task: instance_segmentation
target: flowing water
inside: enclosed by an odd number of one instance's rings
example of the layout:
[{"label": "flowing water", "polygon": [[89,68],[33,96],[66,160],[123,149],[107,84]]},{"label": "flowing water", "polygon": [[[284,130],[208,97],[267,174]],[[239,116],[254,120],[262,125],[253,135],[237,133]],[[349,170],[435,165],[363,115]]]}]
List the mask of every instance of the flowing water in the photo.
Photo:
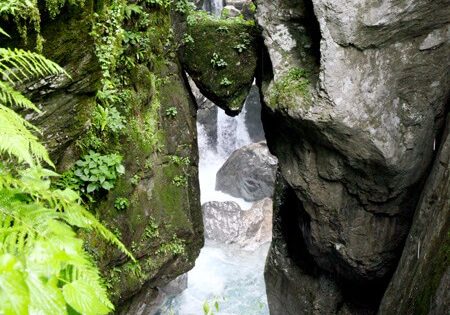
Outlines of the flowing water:
[{"label": "flowing water", "polygon": [[[205,302],[215,310],[213,305],[217,302],[220,310],[214,314],[221,315],[269,315],[263,274],[265,259],[267,255],[269,244],[265,244],[254,251],[246,251],[235,245],[223,244],[206,240],[205,245],[196,261],[195,266],[188,274],[188,288],[182,293],[166,303],[162,310],[162,314],[189,315],[202,315]],[[233,151],[252,142],[247,129],[245,118],[247,102],[241,114],[235,117],[229,117],[219,108],[217,115],[217,141],[210,141],[203,125],[197,123],[200,159],[199,166],[199,176],[202,204],[209,201],[235,201],[244,209],[249,209],[253,204],[214,190],[216,173]]]},{"label": "flowing water", "polygon": [[223,5],[224,0],[205,0],[203,6],[203,10],[207,11],[215,15],[216,16],[220,16],[222,10],[224,6]]},{"label": "flowing water", "polygon": [[[204,305],[208,304],[216,315],[269,315],[263,274],[265,261],[270,244],[265,244],[253,251],[247,251],[237,246],[205,240],[205,245],[196,261],[195,266],[188,274],[188,288],[179,295],[169,300],[161,310],[161,314],[188,315],[204,315]],[[199,178],[202,204],[211,201],[236,201],[244,211],[251,208],[252,204],[243,200],[215,190],[216,173],[234,151],[253,142],[249,133],[248,126],[252,126],[251,131],[255,134],[262,133],[262,126],[260,120],[260,113],[255,105],[260,106],[259,99],[253,97],[251,101],[246,102],[240,115],[233,117],[227,116],[223,110],[217,109],[217,126],[216,139],[209,139],[206,129],[210,127],[197,123],[199,154]],[[203,8],[218,17],[223,9],[223,0],[205,0]],[[250,118],[245,116],[250,105],[250,116],[254,121],[249,122]],[[214,308],[217,303],[219,311]],[[255,142],[262,139],[254,139]]]}]

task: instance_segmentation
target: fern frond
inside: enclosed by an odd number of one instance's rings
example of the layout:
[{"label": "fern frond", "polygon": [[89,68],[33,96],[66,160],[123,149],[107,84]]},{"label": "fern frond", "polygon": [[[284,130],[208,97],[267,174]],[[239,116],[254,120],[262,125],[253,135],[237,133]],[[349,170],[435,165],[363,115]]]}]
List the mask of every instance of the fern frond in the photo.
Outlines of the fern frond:
[{"label": "fern frond", "polygon": [[15,112],[0,103],[0,153],[6,153],[17,158],[19,162],[25,162],[31,165],[39,164],[39,160],[43,160],[54,167],[52,162],[45,147],[40,143],[38,139],[29,129],[32,129],[38,132],[38,129],[28,122]]},{"label": "fern frond", "polygon": [[7,33],[0,27],[0,34],[1,34],[9,38],[10,38],[9,34]]},{"label": "fern frond", "polygon": [[44,77],[44,76],[61,74],[68,75],[65,70],[55,63],[49,60],[40,54],[20,49],[0,48],[0,72],[6,79],[8,81],[13,84],[16,82],[23,82],[23,80],[38,77]]},{"label": "fern frond", "polygon": [[8,83],[0,81],[0,104],[3,104],[11,106],[17,106],[23,108],[31,109],[39,113],[40,111],[31,101],[22,94],[9,85]]}]

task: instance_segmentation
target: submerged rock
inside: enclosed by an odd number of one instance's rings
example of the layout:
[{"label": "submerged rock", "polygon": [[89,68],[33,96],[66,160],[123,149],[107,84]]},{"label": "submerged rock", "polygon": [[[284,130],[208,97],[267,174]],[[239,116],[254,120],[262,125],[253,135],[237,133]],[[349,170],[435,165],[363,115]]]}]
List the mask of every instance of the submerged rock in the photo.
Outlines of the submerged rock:
[{"label": "submerged rock", "polygon": [[277,166],[277,159],[271,155],[265,142],[257,142],[234,151],[217,173],[216,178],[216,189],[238,198],[242,198],[248,201],[253,201],[272,196]]},{"label": "submerged rock", "polygon": [[202,206],[204,220],[205,234],[206,239],[208,239],[229,244],[236,244],[248,250],[254,250],[263,244],[271,240],[272,232],[272,202],[270,198],[266,198],[253,205],[251,209],[247,210],[242,210],[237,203],[229,201],[227,202],[207,202]]}]

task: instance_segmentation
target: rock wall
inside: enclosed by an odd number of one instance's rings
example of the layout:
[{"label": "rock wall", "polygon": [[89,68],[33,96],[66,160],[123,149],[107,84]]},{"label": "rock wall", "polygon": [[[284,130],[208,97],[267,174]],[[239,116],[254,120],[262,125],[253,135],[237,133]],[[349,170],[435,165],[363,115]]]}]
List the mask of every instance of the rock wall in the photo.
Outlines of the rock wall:
[{"label": "rock wall", "polygon": [[[307,292],[311,299],[299,298],[310,284],[326,283],[333,302],[326,302],[330,308],[321,310],[326,314],[375,312],[387,284],[398,262],[422,188],[435,152],[433,144],[442,128],[450,86],[450,44],[448,40],[450,6],[442,1],[385,2],[377,6],[371,1],[346,2],[317,0],[309,1],[279,0],[273,1],[257,0],[257,20],[261,28],[267,52],[261,55],[259,82],[264,100],[263,122],[269,147],[279,160],[281,176],[292,193],[293,201],[288,210],[297,223],[288,235],[275,234],[266,272],[271,314],[309,314],[323,294],[314,288]],[[302,261],[289,258],[301,240],[304,244],[304,255],[309,256],[314,271],[297,271]],[[297,307],[287,306],[297,299]],[[274,214],[276,222],[284,219]],[[292,268],[282,268],[283,261]],[[357,296],[362,287],[367,291]],[[287,252],[279,248],[292,248]]]},{"label": "rock wall", "polygon": [[[196,108],[176,55],[170,51],[160,50],[157,59],[134,65],[131,69],[126,68],[119,70],[127,84],[128,100],[124,108],[118,108],[126,118],[126,126],[117,139],[109,138],[104,144],[106,148],[124,156],[125,175],[119,178],[112,190],[95,195],[89,206],[113,232],[117,234],[138,260],[138,264],[134,264],[114,247],[93,234],[83,234],[89,250],[102,269],[114,302],[118,305],[126,303],[125,309],[138,309],[142,299],[155,298],[156,288],[162,286],[191,269],[203,243],[203,230],[198,181],[198,152],[196,140]],[[102,73],[96,53],[94,40],[91,35],[93,13],[101,11],[101,4],[87,1],[82,7],[66,6],[56,19],[43,19],[41,33],[45,40],[43,51],[45,56],[63,66],[72,78],[48,78],[30,84],[27,88],[27,93],[43,112],[38,115],[34,114],[25,116],[43,130],[43,138],[59,171],[64,173],[84,154],[80,143],[92,128],[94,111],[97,103],[96,95],[101,86]],[[158,24],[160,34],[168,32],[177,17],[167,10],[154,8],[149,14]],[[125,198],[130,202],[126,210],[115,209],[116,198]],[[181,176],[186,182],[174,183],[176,176]],[[173,156],[184,159],[183,166],[176,162]],[[181,39],[173,37],[170,45],[174,46]],[[133,296],[142,290],[146,291],[130,302]],[[158,38],[153,37],[155,46],[160,42]],[[23,43],[10,43],[11,47]],[[166,114],[169,109],[176,114]],[[155,51],[161,48],[152,46]]]},{"label": "rock wall", "polygon": [[383,298],[378,314],[447,314],[450,309],[450,232],[450,138],[449,134],[450,128],[450,116],[447,120],[447,127],[444,133],[441,147],[439,151],[417,207],[413,223],[409,234],[397,269]]}]

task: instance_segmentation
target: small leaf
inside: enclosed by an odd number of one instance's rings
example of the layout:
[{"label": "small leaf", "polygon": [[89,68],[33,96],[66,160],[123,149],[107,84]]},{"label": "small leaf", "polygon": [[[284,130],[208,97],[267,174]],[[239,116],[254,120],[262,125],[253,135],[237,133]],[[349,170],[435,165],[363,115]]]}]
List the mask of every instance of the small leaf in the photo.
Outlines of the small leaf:
[{"label": "small leaf", "polygon": [[90,193],[94,191],[98,188],[98,185],[95,183],[90,183],[87,187],[87,193]]},{"label": "small leaf", "polygon": [[104,190],[109,190],[114,187],[110,182],[106,181],[105,180],[102,184],[102,188],[106,189]]},{"label": "small leaf", "polygon": [[116,171],[120,174],[124,174],[125,173],[125,169],[123,165],[119,164],[121,165],[117,165],[116,167]]}]

